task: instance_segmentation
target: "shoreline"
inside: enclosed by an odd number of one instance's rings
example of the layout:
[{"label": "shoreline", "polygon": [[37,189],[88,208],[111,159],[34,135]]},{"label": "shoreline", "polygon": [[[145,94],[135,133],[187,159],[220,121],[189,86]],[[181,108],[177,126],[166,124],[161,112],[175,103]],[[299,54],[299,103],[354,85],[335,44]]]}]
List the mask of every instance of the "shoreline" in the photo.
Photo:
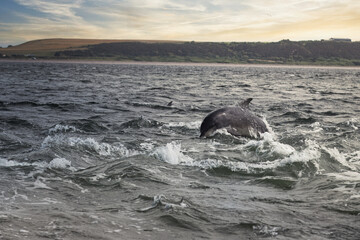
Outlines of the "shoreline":
[{"label": "shoreline", "polygon": [[55,63],[66,64],[70,63],[81,64],[93,64],[116,65],[153,65],[160,66],[158,65],[177,66],[216,66],[239,67],[248,67],[271,68],[303,68],[314,69],[318,68],[323,69],[349,69],[360,70],[360,66],[355,66],[319,65],[307,65],[275,64],[251,63],[247,64],[243,63],[221,63],[183,62],[171,62],[149,61],[125,61],[103,60],[92,60],[70,59],[35,59],[37,60],[29,59],[0,59],[0,63],[6,62],[11,63]]}]

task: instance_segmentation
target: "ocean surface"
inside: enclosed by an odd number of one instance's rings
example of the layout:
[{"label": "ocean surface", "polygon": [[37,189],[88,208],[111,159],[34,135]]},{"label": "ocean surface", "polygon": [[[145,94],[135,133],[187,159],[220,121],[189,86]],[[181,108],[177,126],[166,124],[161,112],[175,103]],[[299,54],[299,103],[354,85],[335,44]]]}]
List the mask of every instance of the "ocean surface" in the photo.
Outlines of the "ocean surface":
[{"label": "ocean surface", "polygon": [[[360,238],[360,68],[340,68],[187,64],[46,62],[3,62],[0,66],[0,239],[355,239]],[[251,110],[265,121],[271,131],[258,140],[232,136],[222,129],[210,138],[199,138],[201,121],[211,112],[225,106],[235,106],[245,99],[252,97]]]}]

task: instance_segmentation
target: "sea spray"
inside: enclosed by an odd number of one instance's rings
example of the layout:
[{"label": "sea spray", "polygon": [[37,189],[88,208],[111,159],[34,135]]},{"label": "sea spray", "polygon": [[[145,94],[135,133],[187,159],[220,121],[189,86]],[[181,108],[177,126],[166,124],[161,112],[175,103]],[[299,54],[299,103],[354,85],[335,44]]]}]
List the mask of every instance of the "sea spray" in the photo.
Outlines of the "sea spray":
[{"label": "sea spray", "polygon": [[185,164],[190,164],[194,161],[193,160],[192,158],[183,154],[181,150],[181,144],[176,142],[170,142],[163,146],[156,148],[152,155],[154,155],[163,161],[172,164],[182,164],[187,165]]}]

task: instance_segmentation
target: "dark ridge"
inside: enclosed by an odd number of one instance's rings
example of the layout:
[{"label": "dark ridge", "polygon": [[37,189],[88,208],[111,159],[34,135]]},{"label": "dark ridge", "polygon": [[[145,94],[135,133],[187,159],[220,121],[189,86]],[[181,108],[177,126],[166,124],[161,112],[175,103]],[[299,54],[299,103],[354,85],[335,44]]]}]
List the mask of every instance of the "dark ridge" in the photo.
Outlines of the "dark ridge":
[{"label": "dark ridge", "polygon": [[89,133],[96,133],[103,132],[108,130],[108,128],[95,120],[87,119],[79,119],[75,120],[69,120],[61,122],[62,125],[68,125],[73,126],[81,131]]},{"label": "dark ridge", "polygon": [[202,229],[201,229],[195,224],[189,221],[181,219],[169,214],[167,214],[159,217],[160,220],[171,226],[187,229],[192,231],[201,232],[202,232]]},{"label": "dark ridge", "polygon": [[162,123],[150,119],[150,120],[139,117],[141,118],[139,118],[122,123],[121,126],[122,129],[127,128],[135,128],[133,129],[146,128],[157,127],[162,125]]},{"label": "dark ridge", "polygon": [[347,65],[360,66],[360,42],[311,41],[301,41],[297,42],[286,40],[281,40],[283,41],[266,43],[262,42],[235,42],[227,43],[205,42],[164,43],[164,42],[151,43],[141,42],[125,42],[105,43],[94,45],[90,45],[83,49],[59,51],[55,53],[55,57],[62,58],[114,58],[117,60],[159,61],[199,62],[203,61],[208,62],[229,62],[252,63],[267,63],[306,64]]}]

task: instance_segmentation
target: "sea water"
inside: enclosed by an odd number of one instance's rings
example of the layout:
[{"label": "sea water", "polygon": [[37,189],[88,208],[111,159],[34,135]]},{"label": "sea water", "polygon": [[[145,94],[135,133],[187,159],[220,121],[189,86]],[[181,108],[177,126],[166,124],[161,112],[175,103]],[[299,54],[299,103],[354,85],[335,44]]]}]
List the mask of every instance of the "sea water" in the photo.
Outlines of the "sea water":
[{"label": "sea water", "polygon": [[[43,62],[3,62],[0,66],[0,237],[6,239],[256,239],[260,238],[283,239],[360,239],[360,68],[346,68],[230,65],[135,63]],[[235,106],[249,97],[254,98],[249,108],[265,121],[270,130],[259,139],[235,137],[221,129],[212,138],[199,138],[199,128],[204,117],[212,111],[225,106]]]}]

